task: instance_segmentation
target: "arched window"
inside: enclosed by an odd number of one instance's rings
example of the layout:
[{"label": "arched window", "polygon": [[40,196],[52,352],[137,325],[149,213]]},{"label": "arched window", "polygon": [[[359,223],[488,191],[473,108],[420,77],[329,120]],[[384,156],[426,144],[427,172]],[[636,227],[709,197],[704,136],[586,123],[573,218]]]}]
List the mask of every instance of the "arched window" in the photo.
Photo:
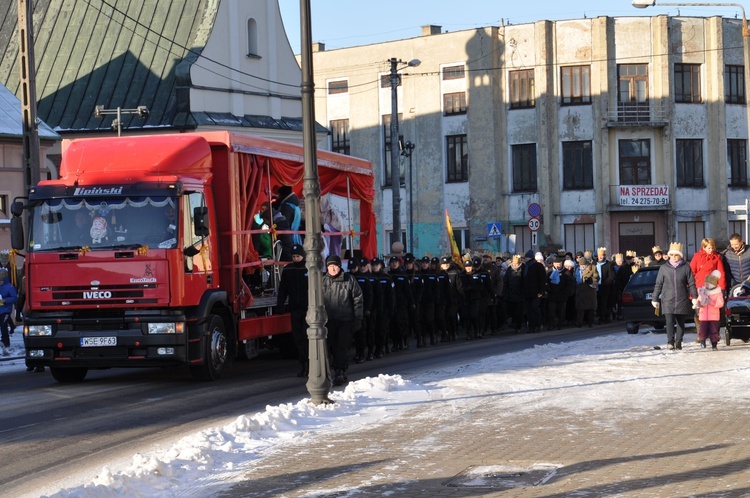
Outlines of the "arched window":
[{"label": "arched window", "polygon": [[257,23],[255,19],[251,18],[247,22],[247,55],[252,56],[259,56],[258,46],[258,42]]}]

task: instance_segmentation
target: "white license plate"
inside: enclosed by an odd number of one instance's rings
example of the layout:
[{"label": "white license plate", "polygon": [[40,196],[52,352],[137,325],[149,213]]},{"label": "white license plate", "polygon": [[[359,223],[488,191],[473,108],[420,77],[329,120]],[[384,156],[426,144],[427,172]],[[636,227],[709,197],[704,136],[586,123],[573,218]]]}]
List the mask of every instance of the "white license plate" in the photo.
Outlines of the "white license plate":
[{"label": "white license plate", "polygon": [[652,298],[652,293],[647,293],[646,292],[645,297],[647,300],[651,300]]},{"label": "white license plate", "polygon": [[82,337],[81,340],[81,347],[94,347],[113,346],[117,345],[117,337]]}]

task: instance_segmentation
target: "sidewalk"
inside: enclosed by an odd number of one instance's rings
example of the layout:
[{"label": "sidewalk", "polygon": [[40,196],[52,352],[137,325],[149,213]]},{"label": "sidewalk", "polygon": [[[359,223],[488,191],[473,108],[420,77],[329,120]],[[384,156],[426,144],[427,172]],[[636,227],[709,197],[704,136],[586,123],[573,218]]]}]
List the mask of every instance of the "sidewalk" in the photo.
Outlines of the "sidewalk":
[{"label": "sidewalk", "polygon": [[25,350],[23,340],[23,325],[16,324],[13,334],[10,335],[10,347],[6,349],[7,355],[0,354],[0,362],[5,361],[17,360],[25,358]]},{"label": "sidewalk", "polygon": [[[633,406],[631,410],[601,409],[534,413],[530,416],[517,413],[497,413],[490,400],[505,393],[439,399],[419,405],[385,425],[345,434],[313,435],[297,444],[288,443],[254,465],[243,481],[219,496],[226,497],[499,497],[685,497],[692,496],[735,497],[750,496],[750,430],[746,424],[748,400],[728,400],[720,406],[714,404],[695,411],[676,401],[659,407]],[[699,380],[687,378],[684,396],[691,396],[691,383]],[[732,352],[741,355],[747,352],[736,347]]]}]

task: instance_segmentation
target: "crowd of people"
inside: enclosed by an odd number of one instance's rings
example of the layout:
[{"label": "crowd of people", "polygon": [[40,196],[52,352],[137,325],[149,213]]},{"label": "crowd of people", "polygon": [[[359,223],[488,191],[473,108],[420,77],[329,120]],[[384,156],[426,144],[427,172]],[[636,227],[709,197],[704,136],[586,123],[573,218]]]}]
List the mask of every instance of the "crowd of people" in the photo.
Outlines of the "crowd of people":
[{"label": "crowd of people", "polygon": [[[417,348],[463,339],[474,340],[491,333],[532,333],[569,327],[589,327],[622,319],[621,297],[628,281],[642,266],[660,266],[651,304],[665,317],[668,349],[682,349],[685,321],[695,320],[698,342],[715,350],[719,339],[720,311],[731,287],[744,283],[750,293],[750,254],[740,234],[733,234],[725,251],[719,252],[713,239],[705,238],[689,263],[684,258],[682,243],[671,243],[667,252],[654,245],[651,254],[640,257],[632,250],[610,256],[604,247],[575,254],[563,251],[547,254],[532,251],[514,255],[472,254],[469,250],[459,261],[449,256],[416,258],[413,254],[393,255],[386,259],[353,258],[348,260],[347,301],[342,298],[344,294],[324,292],[326,309],[329,314],[329,336],[335,384],[345,381],[351,350],[355,364],[376,359],[392,352],[408,348],[413,340]],[[307,304],[307,282],[303,248],[296,244],[293,249],[294,261],[283,269],[277,305],[289,307],[301,366],[299,376],[307,375],[307,341],[305,315]],[[325,287],[331,277],[331,265],[341,281],[341,258],[326,259]],[[341,306],[345,300],[346,312],[342,321]],[[331,323],[336,332],[330,336]],[[352,290],[355,281],[359,290]]]}]

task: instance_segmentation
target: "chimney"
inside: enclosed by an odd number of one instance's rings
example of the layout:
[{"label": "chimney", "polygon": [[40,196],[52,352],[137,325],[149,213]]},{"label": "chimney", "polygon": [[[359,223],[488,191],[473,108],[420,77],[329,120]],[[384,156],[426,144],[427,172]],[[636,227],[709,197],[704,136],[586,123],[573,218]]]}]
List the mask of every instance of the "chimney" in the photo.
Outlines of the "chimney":
[{"label": "chimney", "polygon": [[421,27],[422,31],[422,36],[428,36],[437,34],[441,34],[441,28],[443,27],[436,25],[426,25]]},{"label": "chimney", "polygon": [[325,44],[321,42],[313,42],[312,45],[312,52],[321,52],[325,51]]}]

